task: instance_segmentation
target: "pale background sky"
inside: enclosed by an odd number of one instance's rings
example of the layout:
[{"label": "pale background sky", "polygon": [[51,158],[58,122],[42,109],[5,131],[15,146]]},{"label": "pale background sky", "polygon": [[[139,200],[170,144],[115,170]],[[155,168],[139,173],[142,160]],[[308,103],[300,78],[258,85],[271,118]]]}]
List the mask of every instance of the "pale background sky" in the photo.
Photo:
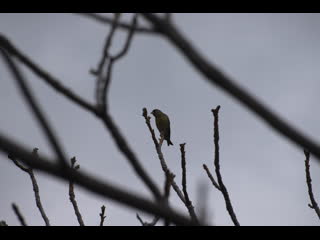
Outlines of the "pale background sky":
[{"label": "pale background sky", "polygon": [[[137,34],[134,39],[129,54],[115,66],[110,92],[110,107],[111,113],[145,168],[162,189],[164,178],[149,132],[141,115],[143,107],[161,109],[170,116],[173,147],[163,146],[163,152],[170,168],[177,175],[176,180],[180,185],[181,177],[179,144],[186,141],[186,151],[189,194],[198,211],[198,203],[206,196],[198,196],[199,186],[204,186],[207,191],[207,213],[209,224],[232,225],[221,194],[212,187],[202,167],[203,162],[209,165],[213,173],[212,109],[221,104],[220,117],[220,143],[221,171],[239,221],[243,225],[319,225],[319,221],[314,211],[307,206],[309,200],[305,179],[304,152],[270,129],[255,116],[219,89],[209,85],[165,39],[155,36]],[[318,142],[320,133],[318,107],[320,82],[320,43],[319,14],[179,14],[174,14],[174,21],[201,52],[241,85],[251,91],[275,111]],[[0,32],[10,38],[17,47],[83,97],[93,102],[95,80],[88,70],[97,65],[109,27],[78,15],[68,14],[1,14],[0,16]],[[70,158],[76,156],[81,168],[103,179],[147,197],[151,195],[115,146],[108,133],[100,121],[56,92],[23,67],[29,83],[55,129]],[[1,111],[0,131],[32,148],[38,147],[40,152],[53,157],[53,153],[2,62],[0,68],[0,107]],[[6,220],[9,225],[20,225],[11,208],[12,201],[18,205],[29,225],[45,225],[36,206],[29,176],[9,161],[5,155],[0,154],[0,220]],[[68,184],[55,178],[36,172],[43,206],[52,225],[78,225],[68,194]],[[140,225],[136,218],[137,211],[90,193],[76,185],[75,190],[78,205],[86,225],[98,225],[101,204],[105,204],[107,215],[105,225]],[[315,198],[320,199],[320,165],[311,159],[311,169]],[[186,215],[187,210],[172,191],[170,203]],[[124,40],[125,32],[119,31],[112,51],[118,50]],[[145,220],[152,220],[151,216],[142,214]]]}]

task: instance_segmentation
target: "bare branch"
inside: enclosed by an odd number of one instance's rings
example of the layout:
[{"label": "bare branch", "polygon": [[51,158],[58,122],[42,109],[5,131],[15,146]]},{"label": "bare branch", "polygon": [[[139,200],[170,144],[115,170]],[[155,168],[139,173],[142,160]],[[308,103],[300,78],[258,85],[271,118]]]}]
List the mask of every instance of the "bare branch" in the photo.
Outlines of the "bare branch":
[{"label": "bare branch", "polygon": [[[29,174],[32,184],[35,197],[36,204],[43,219],[46,225],[46,226],[50,226],[50,223],[48,218],[43,208],[40,197],[39,188],[37,182],[37,181],[34,175],[33,170],[31,167],[26,167],[24,166],[16,160],[16,158],[13,154],[9,154],[8,157],[8,158],[12,160],[17,167],[18,167],[23,171]],[[38,157],[37,153],[38,149],[36,148],[34,148],[32,153],[35,159],[36,158]]]},{"label": "bare branch", "polygon": [[35,63],[30,59],[23,53],[12,44],[4,35],[0,34],[0,47],[2,47],[15,57],[22,63],[30,69],[35,74],[43,80],[50,86],[57,91],[72,101],[86,110],[95,114],[95,115],[99,115],[99,113],[97,109],[91,104],[87,102],[83,99],[61,84],[62,81],[60,81],[56,78],[52,76],[38,65]]},{"label": "bare branch", "polygon": [[12,207],[15,213],[18,218],[21,225],[23,226],[27,226],[27,225],[23,216],[20,212],[19,208],[18,207],[15,203],[12,203]]},{"label": "bare branch", "polygon": [[101,208],[101,213],[99,214],[100,218],[100,226],[103,226],[105,218],[106,218],[105,213],[105,207],[104,204]]},{"label": "bare branch", "polygon": [[310,152],[306,150],[304,150],[304,153],[306,157],[305,162],[306,181],[307,183],[309,196],[312,203],[307,205],[312,209],[314,209],[316,213],[320,220],[320,210],[318,205],[314,197],[312,187],[312,181],[310,171]]},{"label": "bare branch", "polygon": [[153,193],[157,198],[161,197],[160,192],[142,167],[137,158],[129,146],[127,142],[116,125],[112,119],[110,115],[106,114],[103,115],[97,108],[90,104],[85,101],[62,85],[60,82],[43,70],[37,65],[35,64],[12,45],[5,37],[0,34],[0,46],[6,49],[28,67],[36,74],[48,84],[63,95],[72,101],[86,110],[92,113],[101,119],[105,125],[109,130],[116,144],[120,151],[124,154],[131,164],[139,177],[141,177],[144,183],[150,188]]},{"label": "bare branch", "polygon": [[[81,214],[78,207],[77,202],[75,198],[74,187],[73,181],[69,181],[69,198],[73,206],[78,222],[80,226],[85,226],[85,225],[82,218]],[[76,161],[76,158],[74,157],[70,159],[71,163],[71,168],[75,170],[78,170],[80,167],[80,165],[75,165]]]},{"label": "bare branch", "polygon": [[[164,137],[162,135],[159,144],[156,138],[154,131],[151,126],[150,119],[146,108],[143,108],[143,114],[142,114],[146,121],[146,123],[149,129],[152,136],[159,159],[163,170],[166,175],[174,175],[169,168],[168,168],[162,153],[161,148]],[[174,180],[173,178],[171,184],[171,185],[183,203],[184,203],[188,210],[190,215],[194,222],[197,222],[197,219],[193,206],[187,203],[183,194],[178,186]]]},{"label": "bare branch", "polygon": [[0,132],[0,150],[6,153],[10,153],[13,155],[23,163],[33,168],[57,177],[64,180],[70,181],[70,180],[91,192],[95,193],[130,207],[141,210],[147,213],[159,216],[165,219],[169,219],[174,223],[180,225],[194,225],[196,224],[183,215],[180,214],[170,208],[161,202],[154,203],[127,189],[122,189],[106,182],[104,182],[87,174],[78,172],[70,168],[61,168],[58,164],[54,163],[53,159],[49,159],[46,157],[40,156],[36,159],[29,151],[26,147],[16,143],[2,134]]},{"label": "bare branch", "polygon": [[223,182],[221,173],[220,172],[219,151],[219,115],[218,115],[220,108],[218,105],[216,109],[212,109],[212,111],[214,118],[214,137],[215,155],[214,160],[215,170],[219,187],[220,187],[220,190],[223,195],[225,202],[227,210],[235,226],[240,226],[240,224],[238,221],[232,206],[228,191]]},{"label": "bare branch", "polygon": [[[146,108],[143,108],[143,116],[145,119],[153,140],[161,165],[162,168],[165,174],[174,175],[167,166],[166,162],[165,161],[161,150],[161,146],[156,138],[155,133],[151,126],[150,119],[151,117],[148,116],[148,113]],[[184,204],[185,203],[185,199],[180,189],[174,180],[173,180],[171,184],[173,188],[176,192],[178,196],[181,200]]]},{"label": "bare branch", "polygon": [[66,167],[66,159],[64,154],[63,149],[56,136],[55,135],[53,130],[45,116],[40,107],[37,103],[33,95],[31,90],[23,76],[18,68],[7,52],[2,48],[0,48],[0,53],[1,51],[2,56],[11,72],[21,92],[28,104],[40,125],[48,140],[55,152],[57,156],[62,167]]},{"label": "bare branch", "polygon": [[203,164],[203,167],[212,183],[214,187],[218,189],[220,192],[221,190],[221,189],[218,184],[215,180],[211,173],[210,172],[207,166],[205,165],[207,164]]},{"label": "bare branch", "polygon": [[193,206],[188,194],[187,190],[186,175],[186,168],[185,151],[185,144],[187,143],[182,143],[184,144],[180,144],[181,158],[182,176],[182,183],[183,191],[185,199],[185,203],[189,211],[190,215],[195,222],[198,222],[197,216],[195,215],[194,206]]},{"label": "bare branch", "polygon": [[206,59],[196,49],[189,40],[185,38],[181,32],[173,25],[151,13],[141,13],[146,19],[152,23],[155,28],[163,34],[186,58],[194,67],[197,70],[211,83],[220,87],[250,110],[257,115],[275,130],[293,142],[301,148],[307,149],[316,156],[318,161],[320,161],[320,146],[281,118],[277,115],[250,93],[241,87],[233,80]]},{"label": "bare branch", "polygon": [[[137,26],[133,26],[129,23],[121,22],[119,22],[119,28],[121,28],[123,30],[132,30],[132,29],[138,33],[153,34],[158,34],[158,32],[153,29],[144,27]],[[115,20],[108,17],[93,13],[75,13],[86,17],[92,19],[96,21],[104,24],[108,24],[112,25],[114,21]]]}]

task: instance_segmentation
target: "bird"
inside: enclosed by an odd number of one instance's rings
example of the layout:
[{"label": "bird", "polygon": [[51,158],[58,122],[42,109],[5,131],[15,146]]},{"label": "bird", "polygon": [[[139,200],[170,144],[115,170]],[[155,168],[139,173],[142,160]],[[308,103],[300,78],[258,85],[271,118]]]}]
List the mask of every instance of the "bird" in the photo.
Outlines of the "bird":
[{"label": "bird", "polygon": [[170,121],[168,116],[164,113],[158,109],[154,109],[151,113],[155,118],[156,125],[160,133],[160,135],[164,137],[164,140],[166,140],[168,145],[173,145],[173,144],[170,139]]}]

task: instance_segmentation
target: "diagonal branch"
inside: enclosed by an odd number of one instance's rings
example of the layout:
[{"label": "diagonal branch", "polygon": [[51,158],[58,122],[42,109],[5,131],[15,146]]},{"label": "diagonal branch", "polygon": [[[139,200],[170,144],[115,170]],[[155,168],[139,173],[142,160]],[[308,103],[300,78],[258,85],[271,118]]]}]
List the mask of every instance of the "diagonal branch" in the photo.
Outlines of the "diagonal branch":
[{"label": "diagonal branch", "polygon": [[14,211],[14,212],[18,218],[19,221],[22,226],[27,226],[27,225],[23,216],[20,211],[18,207],[15,203],[12,203],[12,207]]},{"label": "diagonal branch", "polygon": [[203,167],[206,172],[208,176],[211,181],[211,182],[216,189],[220,191],[221,191],[221,189],[219,185],[215,180],[211,173],[206,164],[203,164]]},{"label": "diagonal branch", "polygon": [[96,115],[99,115],[97,109],[91,104],[87,102],[79,96],[66,87],[61,84],[61,81],[51,75],[34,62],[23,53],[9,41],[10,40],[0,33],[0,46],[8,51],[11,55],[15,57],[35,74],[43,80],[47,84],[60,93],[72,101],[86,110]]},{"label": "diagonal branch", "polygon": [[221,88],[241,103],[267,123],[272,128],[299,146],[307,149],[316,156],[318,161],[320,161],[320,146],[315,142],[296,129],[291,125],[285,121],[250,93],[241,87],[233,80],[202,56],[189,40],[185,38],[183,34],[173,25],[151,13],[141,13],[147,20],[151,22],[157,31],[160,31],[186,58],[211,84],[219,86]]},{"label": "diagonal branch", "polygon": [[2,56],[15,79],[20,91],[24,97],[40,125],[48,140],[55,152],[59,160],[61,167],[66,167],[66,159],[63,150],[62,146],[59,142],[52,129],[52,128],[34,97],[31,90],[19,69],[9,55],[4,49],[0,48],[0,51]]},{"label": "diagonal branch", "polygon": [[306,149],[304,152],[304,153],[306,157],[305,162],[306,181],[307,183],[309,196],[311,201],[311,204],[307,205],[311,208],[314,209],[316,213],[320,220],[320,210],[318,205],[314,197],[312,187],[312,181],[310,171],[310,151],[309,153]]},{"label": "diagonal branch", "polygon": [[[18,167],[23,171],[29,174],[32,184],[35,197],[36,204],[44,221],[46,225],[46,226],[50,226],[50,223],[48,218],[43,208],[40,197],[39,188],[36,179],[34,175],[33,170],[31,167],[27,167],[23,166],[20,162],[17,161],[15,156],[13,155],[15,154],[9,154],[8,157],[10,159],[14,162],[14,164]],[[32,153],[35,159],[36,158],[38,157],[37,152],[38,150],[39,149],[35,148]]]},{"label": "diagonal branch", "polygon": [[0,46],[9,51],[12,55],[16,57],[24,64],[29,68],[38,76],[42,79],[48,84],[64,96],[78,105],[84,109],[92,113],[96,116],[101,119],[110,132],[116,144],[116,145],[133,167],[137,174],[143,181],[157,198],[160,198],[161,196],[160,192],[152,180],[145,171],[134,153],[131,149],[124,137],[121,133],[119,129],[109,114],[104,115],[93,105],[88,103],[80,97],[62,85],[57,79],[53,77],[34,63],[9,42],[9,40],[0,34]]},{"label": "diagonal branch", "polygon": [[46,158],[48,157],[39,156],[36,158],[29,151],[26,147],[16,143],[7,137],[0,133],[0,150],[8,154],[10,153],[13,155],[23,163],[35,169],[37,169],[48,174],[67,181],[71,181],[81,186],[89,191],[110,199],[124,205],[128,206],[132,208],[141,210],[147,213],[159,216],[165,219],[169,219],[174,223],[180,225],[194,225],[196,224],[188,219],[188,218],[173,210],[166,205],[158,202],[156,203],[150,201],[136,193],[131,192],[127,189],[123,189],[115,186],[107,182],[103,182],[100,180],[85,173],[80,173],[70,168],[62,168],[51,159]]}]

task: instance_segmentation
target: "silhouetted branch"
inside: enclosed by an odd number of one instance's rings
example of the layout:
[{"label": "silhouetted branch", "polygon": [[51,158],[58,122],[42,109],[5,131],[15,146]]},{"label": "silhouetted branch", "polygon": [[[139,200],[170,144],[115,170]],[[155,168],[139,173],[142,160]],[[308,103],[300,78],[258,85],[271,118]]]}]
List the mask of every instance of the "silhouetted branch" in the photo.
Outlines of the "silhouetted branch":
[{"label": "silhouetted branch", "polygon": [[[149,116],[146,108],[143,108],[143,114],[142,114],[145,119],[153,140],[161,165],[162,168],[165,174],[172,174],[174,175],[167,166],[167,165],[165,161],[161,150],[161,146],[156,138],[154,130],[152,129],[150,121],[151,117]],[[171,184],[173,188],[176,192],[178,196],[181,200],[184,204],[185,202],[185,200],[183,194],[178,186],[174,180],[173,180]]]},{"label": "silhouetted branch", "polygon": [[13,155],[23,163],[33,168],[57,177],[64,180],[71,181],[94,193],[95,193],[113,200],[124,205],[141,210],[147,213],[159,216],[165,219],[169,219],[174,223],[180,225],[194,225],[196,224],[183,215],[180,214],[170,208],[161,202],[154,203],[127,189],[122,189],[106,182],[103,182],[96,178],[84,173],[80,173],[70,168],[61,168],[58,164],[54,163],[53,159],[48,159],[47,157],[39,156],[36,158],[29,151],[26,147],[16,143],[2,134],[0,132],[0,150],[7,153],[11,153]]},{"label": "silhouetted branch", "polygon": [[12,203],[12,207],[14,211],[14,212],[18,218],[19,221],[22,226],[27,226],[27,225],[23,216],[20,212],[19,208],[18,207],[15,203]]},{"label": "silhouetted branch", "polygon": [[2,48],[0,48],[1,54],[12,74],[21,92],[36,118],[40,125],[48,140],[55,152],[57,156],[62,167],[66,167],[66,159],[62,149],[63,149],[57,138],[54,133],[49,123],[44,114],[38,105],[33,95],[31,90],[23,76],[18,68],[7,52]]},{"label": "silhouetted branch", "polygon": [[189,211],[190,215],[195,222],[198,222],[197,216],[195,215],[194,208],[191,201],[190,202],[189,196],[187,191],[186,174],[186,168],[185,151],[185,144],[187,143],[182,143],[184,144],[180,144],[181,158],[182,176],[182,183],[183,191],[185,199],[185,204]]},{"label": "silhouetted branch", "polygon": [[[162,153],[161,148],[164,137],[162,135],[161,138],[158,142],[155,136],[154,130],[152,129],[149,116],[146,108],[143,108],[143,114],[142,114],[146,121],[146,123],[150,131],[152,138],[154,142],[157,153],[163,170],[166,175],[174,175],[169,168],[168,168]],[[171,185],[181,200],[185,205],[186,206],[193,221],[197,222],[196,214],[195,214],[193,206],[188,204],[186,201],[184,196],[180,189],[174,180],[173,178],[171,184]]]},{"label": "silhouetted branch", "polygon": [[[78,221],[80,226],[85,226],[85,225],[82,218],[81,214],[78,207],[77,202],[75,198],[74,187],[73,181],[69,181],[69,198],[72,204]],[[76,161],[76,158],[74,157],[70,159],[71,163],[71,168],[75,170],[78,170],[80,167],[80,165],[75,165]]]},{"label": "silhouetted branch", "polygon": [[308,191],[311,202],[311,204],[308,204],[309,207],[315,210],[316,213],[320,220],[320,210],[318,205],[314,197],[312,187],[312,181],[310,171],[310,152],[306,150],[304,150],[304,153],[306,157],[305,164],[306,180],[308,188]]},{"label": "silhouetted branch", "polygon": [[20,61],[26,66],[35,74],[43,80],[54,89],[73,102],[80,106],[86,110],[91,112],[96,115],[99,115],[99,113],[95,106],[87,102],[79,96],[61,84],[62,81],[60,81],[41,68],[38,64],[35,63],[30,59],[10,42],[4,35],[0,34],[0,46],[6,50]]},{"label": "silhouetted branch", "polygon": [[219,147],[219,114],[220,106],[217,106],[217,108],[211,110],[213,114],[214,118],[214,139],[215,155],[214,160],[215,170],[219,187],[220,187],[220,191],[223,195],[225,202],[227,210],[235,226],[240,226],[240,224],[238,221],[232,206],[228,191],[223,182],[221,173],[220,172],[220,165],[219,158],[220,160]]},{"label": "silhouetted branch", "polygon": [[99,214],[100,218],[100,226],[103,226],[105,218],[106,218],[105,213],[105,207],[104,204],[101,208],[101,213]]},{"label": "silhouetted branch", "polygon": [[161,32],[186,58],[194,67],[197,70],[211,83],[220,87],[250,110],[257,115],[275,130],[295,143],[301,148],[307,149],[316,156],[318,161],[320,161],[320,146],[281,118],[265,105],[250,93],[242,88],[233,80],[202,56],[189,40],[185,38],[181,32],[173,25],[151,13],[140,13],[150,22],[151,22],[156,30]]},{"label": "silhouetted branch", "polygon": [[114,122],[111,117],[108,113],[104,114],[91,104],[88,103],[62,85],[58,80],[51,76],[37,65],[35,64],[10,43],[7,38],[0,34],[0,46],[7,50],[16,57],[42,79],[56,90],[69,99],[86,110],[89,111],[102,120],[105,125],[109,130],[116,144],[116,145],[133,167],[138,176],[139,176],[152,192],[156,198],[160,198],[161,196],[160,192],[152,180],[145,171],[142,167],[137,158],[129,146],[127,142]]},{"label": "silhouetted branch", "polygon": [[[16,156],[15,155],[10,153],[8,156],[8,158],[12,160],[16,166],[20,168],[23,171],[29,174],[32,184],[35,197],[36,204],[44,221],[46,225],[46,226],[50,226],[50,223],[48,218],[46,215],[41,202],[40,196],[39,189],[36,179],[34,175],[33,170],[31,167],[26,167],[24,166],[16,160]],[[38,149],[36,148],[34,148],[32,153],[35,159],[36,158],[38,157],[37,153]]]},{"label": "silhouetted branch", "polygon": [[[120,28],[124,30],[133,30],[138,33],[155,34],[159,34],[154,29],[138,26],[133,26],[129,23],[121,22],[119,22],[119,28]],[[108,17],[93,13],[75,13],[97,21],[98,22],[105,24],[109,24],[112,25],[114,21],[115,20]]]},{"label": "silhouetted branch", "polygon": [[216,187],[220,192],[221,190],[221,189],[218,184],[214,179],[214,178],[210,172],[207,166],[205,165],[207,164],[203,164],[203,167],[212,183],[214,187]]}]

